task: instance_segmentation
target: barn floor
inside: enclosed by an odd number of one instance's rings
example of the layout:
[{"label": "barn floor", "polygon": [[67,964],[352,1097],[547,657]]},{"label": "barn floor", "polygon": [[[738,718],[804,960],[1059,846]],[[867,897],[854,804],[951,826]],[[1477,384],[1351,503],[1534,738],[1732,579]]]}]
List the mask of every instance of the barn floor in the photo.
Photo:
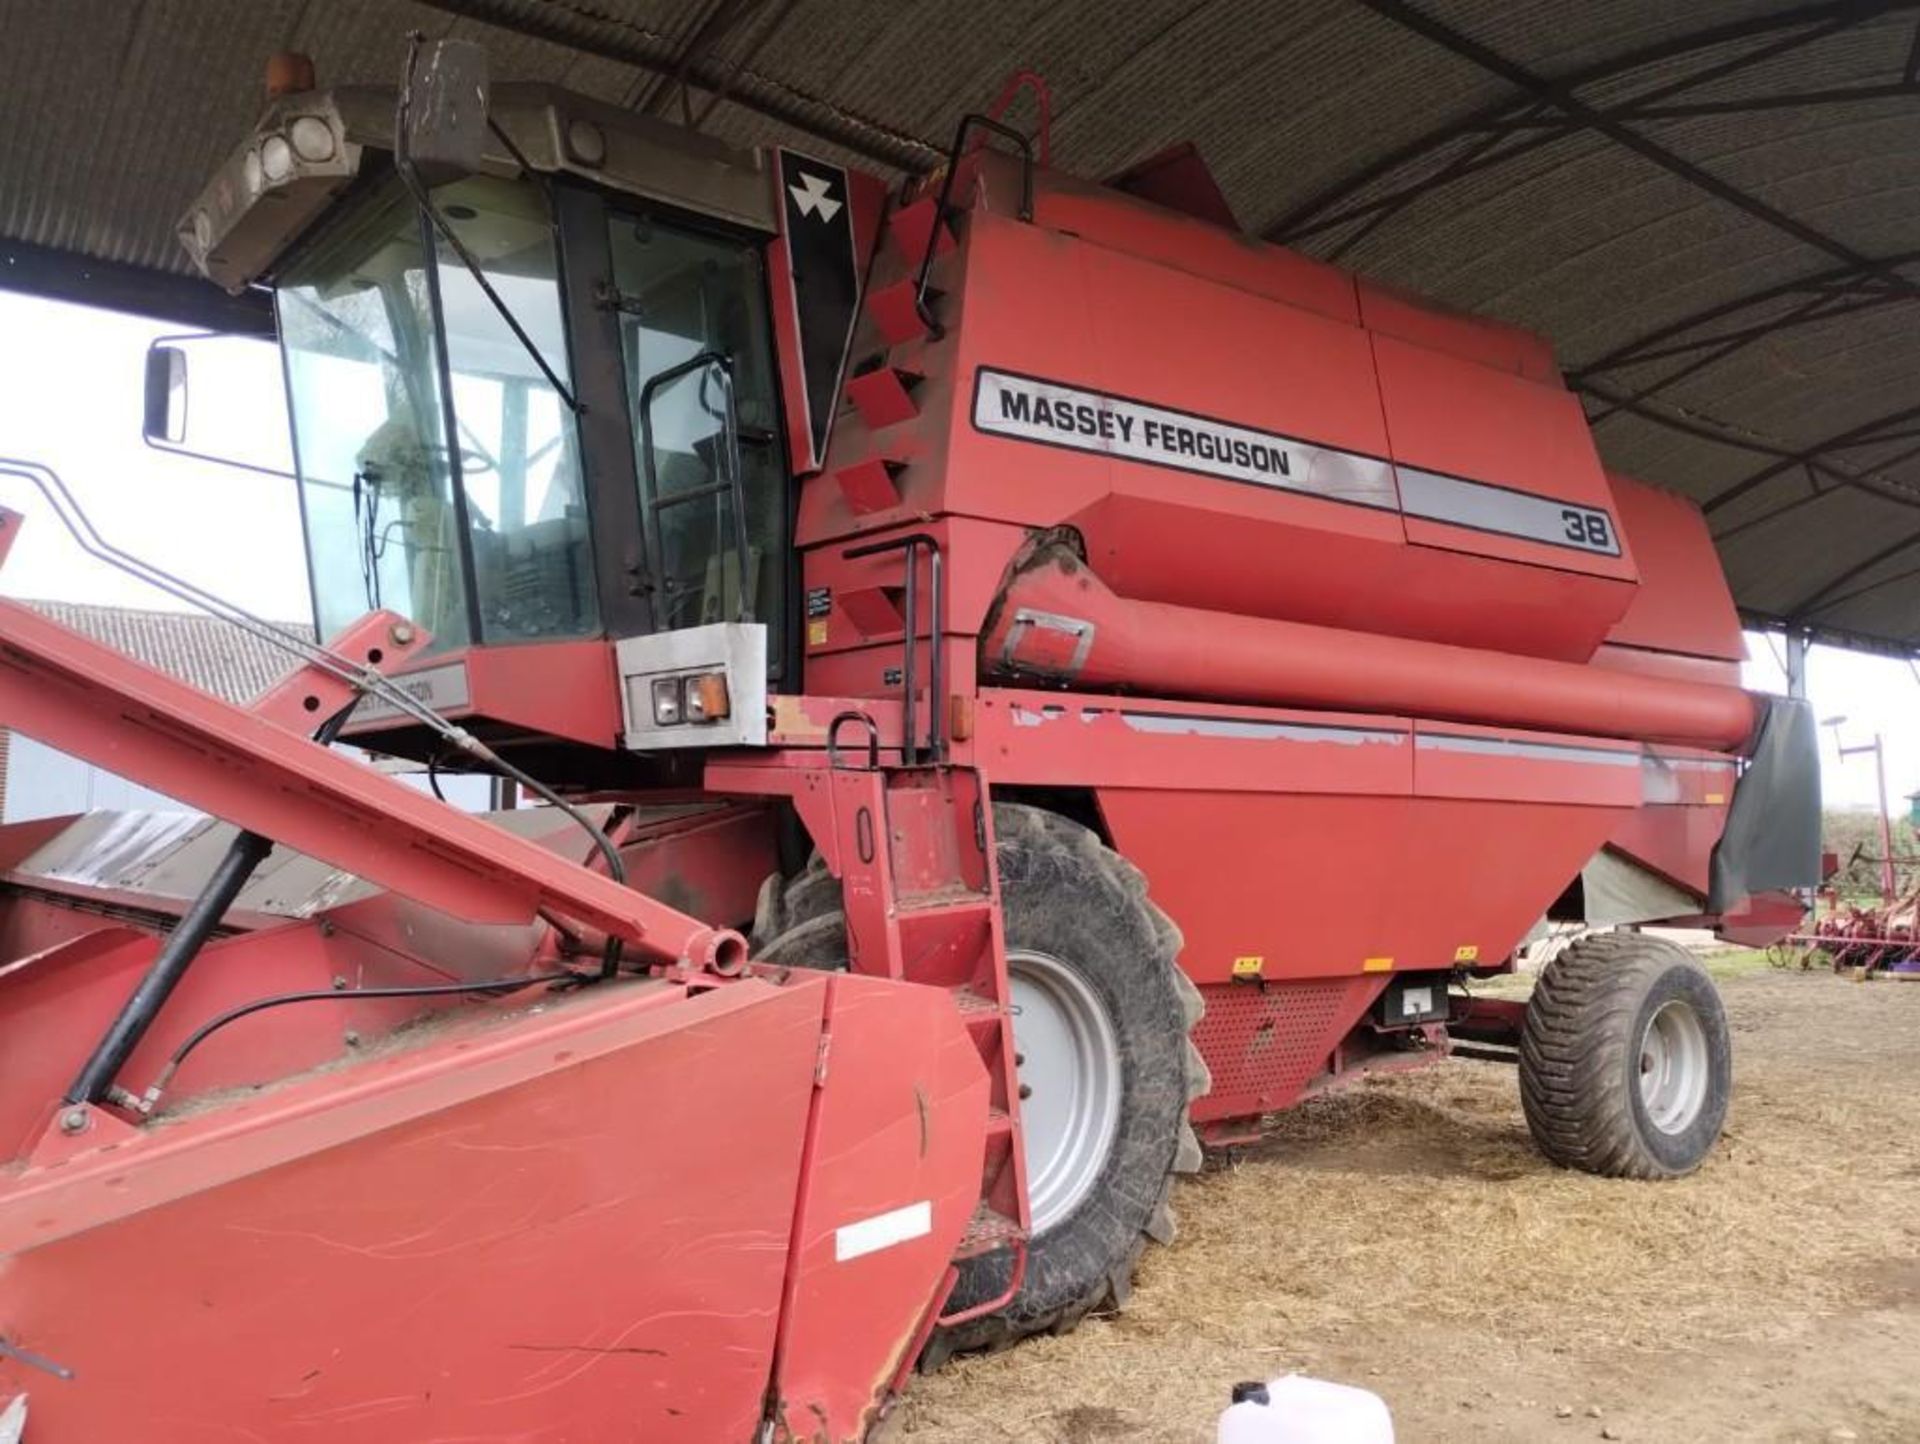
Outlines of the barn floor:
[{"label": "barn floor", "polygon": [[1179,1242],[1148,1253],[1128,1312],[999,1355],[966,1360],[914,1383],[892,1436],[909,1441],[1207,1441],[1232,1381],[1298,1371],[1372,1387],[1390,1402],[1402,1442],[1585,1439],[1807,1441],[1920,1440],[1920,1381],[1910,1357],[1920,1326],[1920,1133],[1906,1086],[1920,1080],[1920,983],[1869,983],[1720,963],[1735,1034],[1737,1090],[1724,1143],[1700,1175],[1658,1186],[1596,1179],[1550,1168],[1531,1151],[1510,1068],[1455,1060],[1416,1075],[1371,1081],[1280,1118],[1267,1140],[1178,1187]]}]

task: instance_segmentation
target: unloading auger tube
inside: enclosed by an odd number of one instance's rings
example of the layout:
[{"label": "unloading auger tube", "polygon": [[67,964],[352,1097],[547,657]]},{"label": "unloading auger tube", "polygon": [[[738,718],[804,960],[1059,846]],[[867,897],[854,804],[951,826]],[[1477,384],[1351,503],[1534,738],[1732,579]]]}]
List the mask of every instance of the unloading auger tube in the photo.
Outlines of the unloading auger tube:
[{"label": "unloading auger tube", "polygon": [[1110,589],[1058,533],[1041,536],[1011,568],[983,641],[984,665],[1009,677],[1041,679],[1087,690],[1122,688],[1163,696],[1392,714],[1735,750],[1748,746],[1760,718],[1754,698],[1738,688],[1655,678],[1594,666],[1295,622],[1123,598]]}]

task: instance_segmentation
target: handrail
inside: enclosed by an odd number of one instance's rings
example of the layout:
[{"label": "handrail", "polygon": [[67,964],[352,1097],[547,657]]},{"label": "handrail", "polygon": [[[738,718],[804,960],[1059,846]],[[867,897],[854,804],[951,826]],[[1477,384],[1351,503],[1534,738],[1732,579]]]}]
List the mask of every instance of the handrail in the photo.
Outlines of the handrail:
[{"label": "handrail", "polygon": [[1017,144],[1022,154],[1022,197],[1019,215],[1022,222],[1031,222],[1034,211],[1034,154],[1031,140],[1024,134],[999,120],[977,113],[970,113],[961,120],[948,156],[942,185],[915,285],[915,310],[929,334],[935,341],[944,336],[945,330],[933,313],[926,299],[941,228],[950,213],[952,192],[969,130],[983,128]]},{"label": "handrail", "polygon": [[919,740],[917,735],[918,625],[918,556],[923,547],[929,555],[930,644],[932,649],[929,673],[930,718],[928,728],[928,751],[936,765],[946,759],[944,676],[941,634],[944,600],[943,556],[939,541],[929,533],[917,532],[846,550],[842,558],[850,560],[897,551],[906,552],[906,582],[904,604],[904,653],[902,671],[902,758],[906,766],[918,764]]},{"label": "handrail", "polygon": [[[638,401],[642,458],[647,493],[644,502],[647,525],[645,543],[652,555],[654,574],[661,586],[667,585],[664,552],[660,539],[657,515],[669,507],[715,495],[728,494],[732,503],[734,543],[739,569],[737,588],[739,622],[750,620],[748,600],[750,555],[740,439],[731,354],[709,349],[652,375],[642,386]],[[722,479],[663,497],[660,492],[652,418],[653,401],[660,390],[688,376],[712,368],[721,379],[724,396]]]},{"label": "handrail", "polygon": [[867,759],[864,771],[878,771],[880,738],[878,727],[873,718],[864,711],[846,710],[835,715],[828,726],[826,748],[829,768],[835,770],[843,769],[839,748],[839,734],[844,724],[855,723],[860,725],[865,729]]},{"label": "handrail", "polygon": [[1039,73],[1030,69],[1020,69],[1012,73],[1000,93],[984,112],[989,119],[999,120],[1004,116],[1022,90],[1030,90],[1034,96],[1037,113],[1036,132],[1040,165],[1044,167],[1051,167],[1050,138],[1052,107],[1050,88]]}]

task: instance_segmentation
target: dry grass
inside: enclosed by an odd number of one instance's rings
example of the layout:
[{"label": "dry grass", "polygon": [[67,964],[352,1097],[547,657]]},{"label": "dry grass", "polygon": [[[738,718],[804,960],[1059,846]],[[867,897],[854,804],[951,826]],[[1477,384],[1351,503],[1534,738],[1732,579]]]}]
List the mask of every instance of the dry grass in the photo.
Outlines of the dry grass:
[{"label": "dry grass", "polygon": [[1128,1312],[915,1382],[899,1432],[915,1444],[981,1440],[1205,1439],[1231,1380],[1318,1367],[1379,1389],[1405,1414],[1411,1378],[1394,1342],[1412,1330],[1433,1341],[1456,1379],[1482,1369],[1493,1394],[1500,1356],[1552,1362],[1710,1351],[1731,1341],[1785,1340],[1814,1321],[1883,1302],[1889,1261],[1920,1259],[1920,1150],[1893,1085],[1920,1034],[1920,986],[1853,985],[1827,977],[1755,974],[1750,967],[1726,985],[1736,1033],[1738,1087],[1727,1137],[1708,1168],[1691,1179],[1654,1186],[1584,1177],[1548,1166],[1530,1149],[1510,1069],[1466,1062],[1364,1084],[1282,1116],[1259,1147],[1182,1184],[1176,1199],[1183,1233],[1174,1249],[1150,1251]]}]

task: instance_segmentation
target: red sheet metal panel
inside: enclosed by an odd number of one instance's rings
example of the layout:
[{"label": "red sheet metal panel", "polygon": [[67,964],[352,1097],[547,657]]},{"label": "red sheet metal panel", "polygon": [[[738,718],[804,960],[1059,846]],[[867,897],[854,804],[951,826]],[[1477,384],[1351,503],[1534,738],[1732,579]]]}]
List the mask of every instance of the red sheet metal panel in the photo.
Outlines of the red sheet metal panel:
[{"label": "red sheet metal panel", "polygon": [[810,1133],[793,1238],[775,1384],[781,1416],[795,1438],[858,1439],[927,1313],[937,1302],[937,1287],[979,1199],[988,1098],[988,1075],[947,990],[848,974],[831,980],[820,1076],[823,1083]]},{"label": "red sheet metal panel", "polygon": [[1609,643],[1739,663],[1747,655],[1739,621],[1704,515],[1693,501],[1627,477],[1611,473],[1609,478],[1640,574],[1640,586],[1627,610],[1608,635]]},{"label": "red sheet metal panel", "polygon": [[1384,986],[1385,978],[1363,976],[1268,984],[1230,983],[1202,987],[1205,1010],[1192,1031],[1192,1039],[1208,1065],[1212,1082],[1211,1091],[1193,1103],[1191,1113],[1196,1122],[1261,1114],[1286,1108],[1296,1101],[1306,1084],[1326,1068],[1331,1053]]},{"label": "red sheet metal panel", "polygon": [[217,1439],[415,1444],[427,1438],[721,1440],[751,1437],[765,1396],[820,1029],[824,979],[778,989],[747,982],[693,998],[666,984],[637,983],[578,997],[500,1027],[465,1030],[147,1131],[118,1147],[0,1183],[0,1333],[73,1371],[66,1381],[0,1360],[0,1394],[31,1390],[33,1437],[47,1444],[200,1444]]},{"label": "red sheet metal panel", "polygon": [[[1250,243],[1246,236],[1053,170],[1036,174],[1035,222],[1141,258],[1350,324],[1359,321],[1353,275],[1327,263],[1279,247]],[[1016,213],[1019,191],[1018,160],[995,152],[979,156],[989,210],[1004,217]]]},{"label": "red sheet metal panel", "polygon": [[1450,967],[1460,957],[1495,959],[1508,951],[1617,825],[1625,809],[1576,804],[1518,804],[1497,800],[1189,791],[1166,787],[1101,789],[1098,801],[1118,849],[1146,873],[1150,892],[1186,935],[1181,965],[1198,983],[1226,983],[1239,959],[1258,959],[1263,977],[1285,979]]},{"label": "red sheet metal panel", "polygon": [[1624,809],[1639,807],[1643,796],[1642,767],[1643,748],[1637,744],[1605,738],[1581,738],[1452,723],[1415,723],[1415,791],[1420,796],[1440,798],[1484,798],[1519,803],[1581,804]]},{"label": "red sheet metal panel", "polygon": [[[841,430],[830,466],[899,462],[898,503],[862,518],[836,486],[810,485],[802,493],[800,535],[807,544],[914,515],[957,514],[1030,526],[1073,525],[1085,536],[1091,561],[1123,596],[1584,661],[1626,605],[1634,570],[1620,543],[1617,514],[1577,403],[1553,379],[1538,342],[1496,326],[1430,313],[1383,296],[1374,307],[1395,330],[1448,346],[1432,350],[1362,328],[1346,277],[1347,307],[1320,307],[1272,280],[1296,257],[1242,246],[1243,265],[1209,252],[1205,268],[1146,239],[1169,226],[1200,247],[1239,244],[1209,227],[1117,197],[1069,190],[1044,196],[1038,225],[976,208],[962,247],[942,261],[936,279],[947,340],[894,345],[885,364],[918,377],[909,404]],[[1248,445],[1280,450],[1286,465],[1235,466]],[[891,284],[901,260],[889,258],[875,284]],[[957,607],[957,625],[971,630],[977,615]],[[808,586],[829,585],[809,558]]]},{"label": "red sheet metal panel", "polygon": [[1014,574],[982,647],[990,665],[1001,671],[1055,679],[1076,686],[1297,707],[1338,707],[1477,723],[1734,748],[1746,742],[1756,723],[1755,700],[1737,688],[1702,686],[1557,661],[1276,619],[1217,612],[1123,598],[1069,549],[1053,543]]},{"label": "red sheet metal panel", "polygon": [[[1548,656],[1585,662],[1632,598],[1636,570],[1578,401],[1567,394],[1385,337],[1376,337],[1375,348],[1409,542],[1481,559],[1481,569],[1465,583],[1479,599],[1479,574],[1500,575],[1496,562],[1522,563],[1556,582],[1535,592],[1507,624],[1544,621],[1540,609],[1550,605],[1556,613]],[[1514,639],[1537,635],[1532,627],[1513,631]],[[1495,637],[1482,645],[1516,647]]]},{"label": "red sheet metal panel", "polygon": [[1074,784],[1107,788],[1180,786],[1211,791],[1408,796],[1414,779],[1411,724],[1402,719],[1369,715],[1286,711],[1004,689],[982,689],[976,711],[976,753],[1000,785]]},{"label": "red sheet metal panel", "polygon": [[1540,335],[1487,318],[1442,310],[1435,303],[1363,275],[1356,280],[1362,323],[1371,331],[1554,387],[1563,385],[1550,342]]},{"label": "red sheet metal panel", "polygon": [[[13,958],[0,983],[4,1046],[0,1046],[0,1159],[12,1158],[36,1137],[76,1073],[153,960],[160,939],[146,931],[109,925],[30,958]],[[304,922],[215,940],[206,946],[126,1065],[122,1080],[137,1093],[154,1079],[175,1047],[207,1018],[275,991],[328,990],[340,979],[353,988],[445,982],[445,974],[406,954],[370,944],[347,930]],[[419,1014],[451,1006],[476,1007],[470,999],[344,999],[339,1002],[269,1010],[216,1034],[185,1063],[169,1091],[176,1102],[217,1089],[264,1086],[305,1068],[349,1055],[348,1034],[371,1039]],[[356,906],[390,909],[393,899],[384,896]],[[530,949],[523,941],[512,961],[524,965]]]}]

